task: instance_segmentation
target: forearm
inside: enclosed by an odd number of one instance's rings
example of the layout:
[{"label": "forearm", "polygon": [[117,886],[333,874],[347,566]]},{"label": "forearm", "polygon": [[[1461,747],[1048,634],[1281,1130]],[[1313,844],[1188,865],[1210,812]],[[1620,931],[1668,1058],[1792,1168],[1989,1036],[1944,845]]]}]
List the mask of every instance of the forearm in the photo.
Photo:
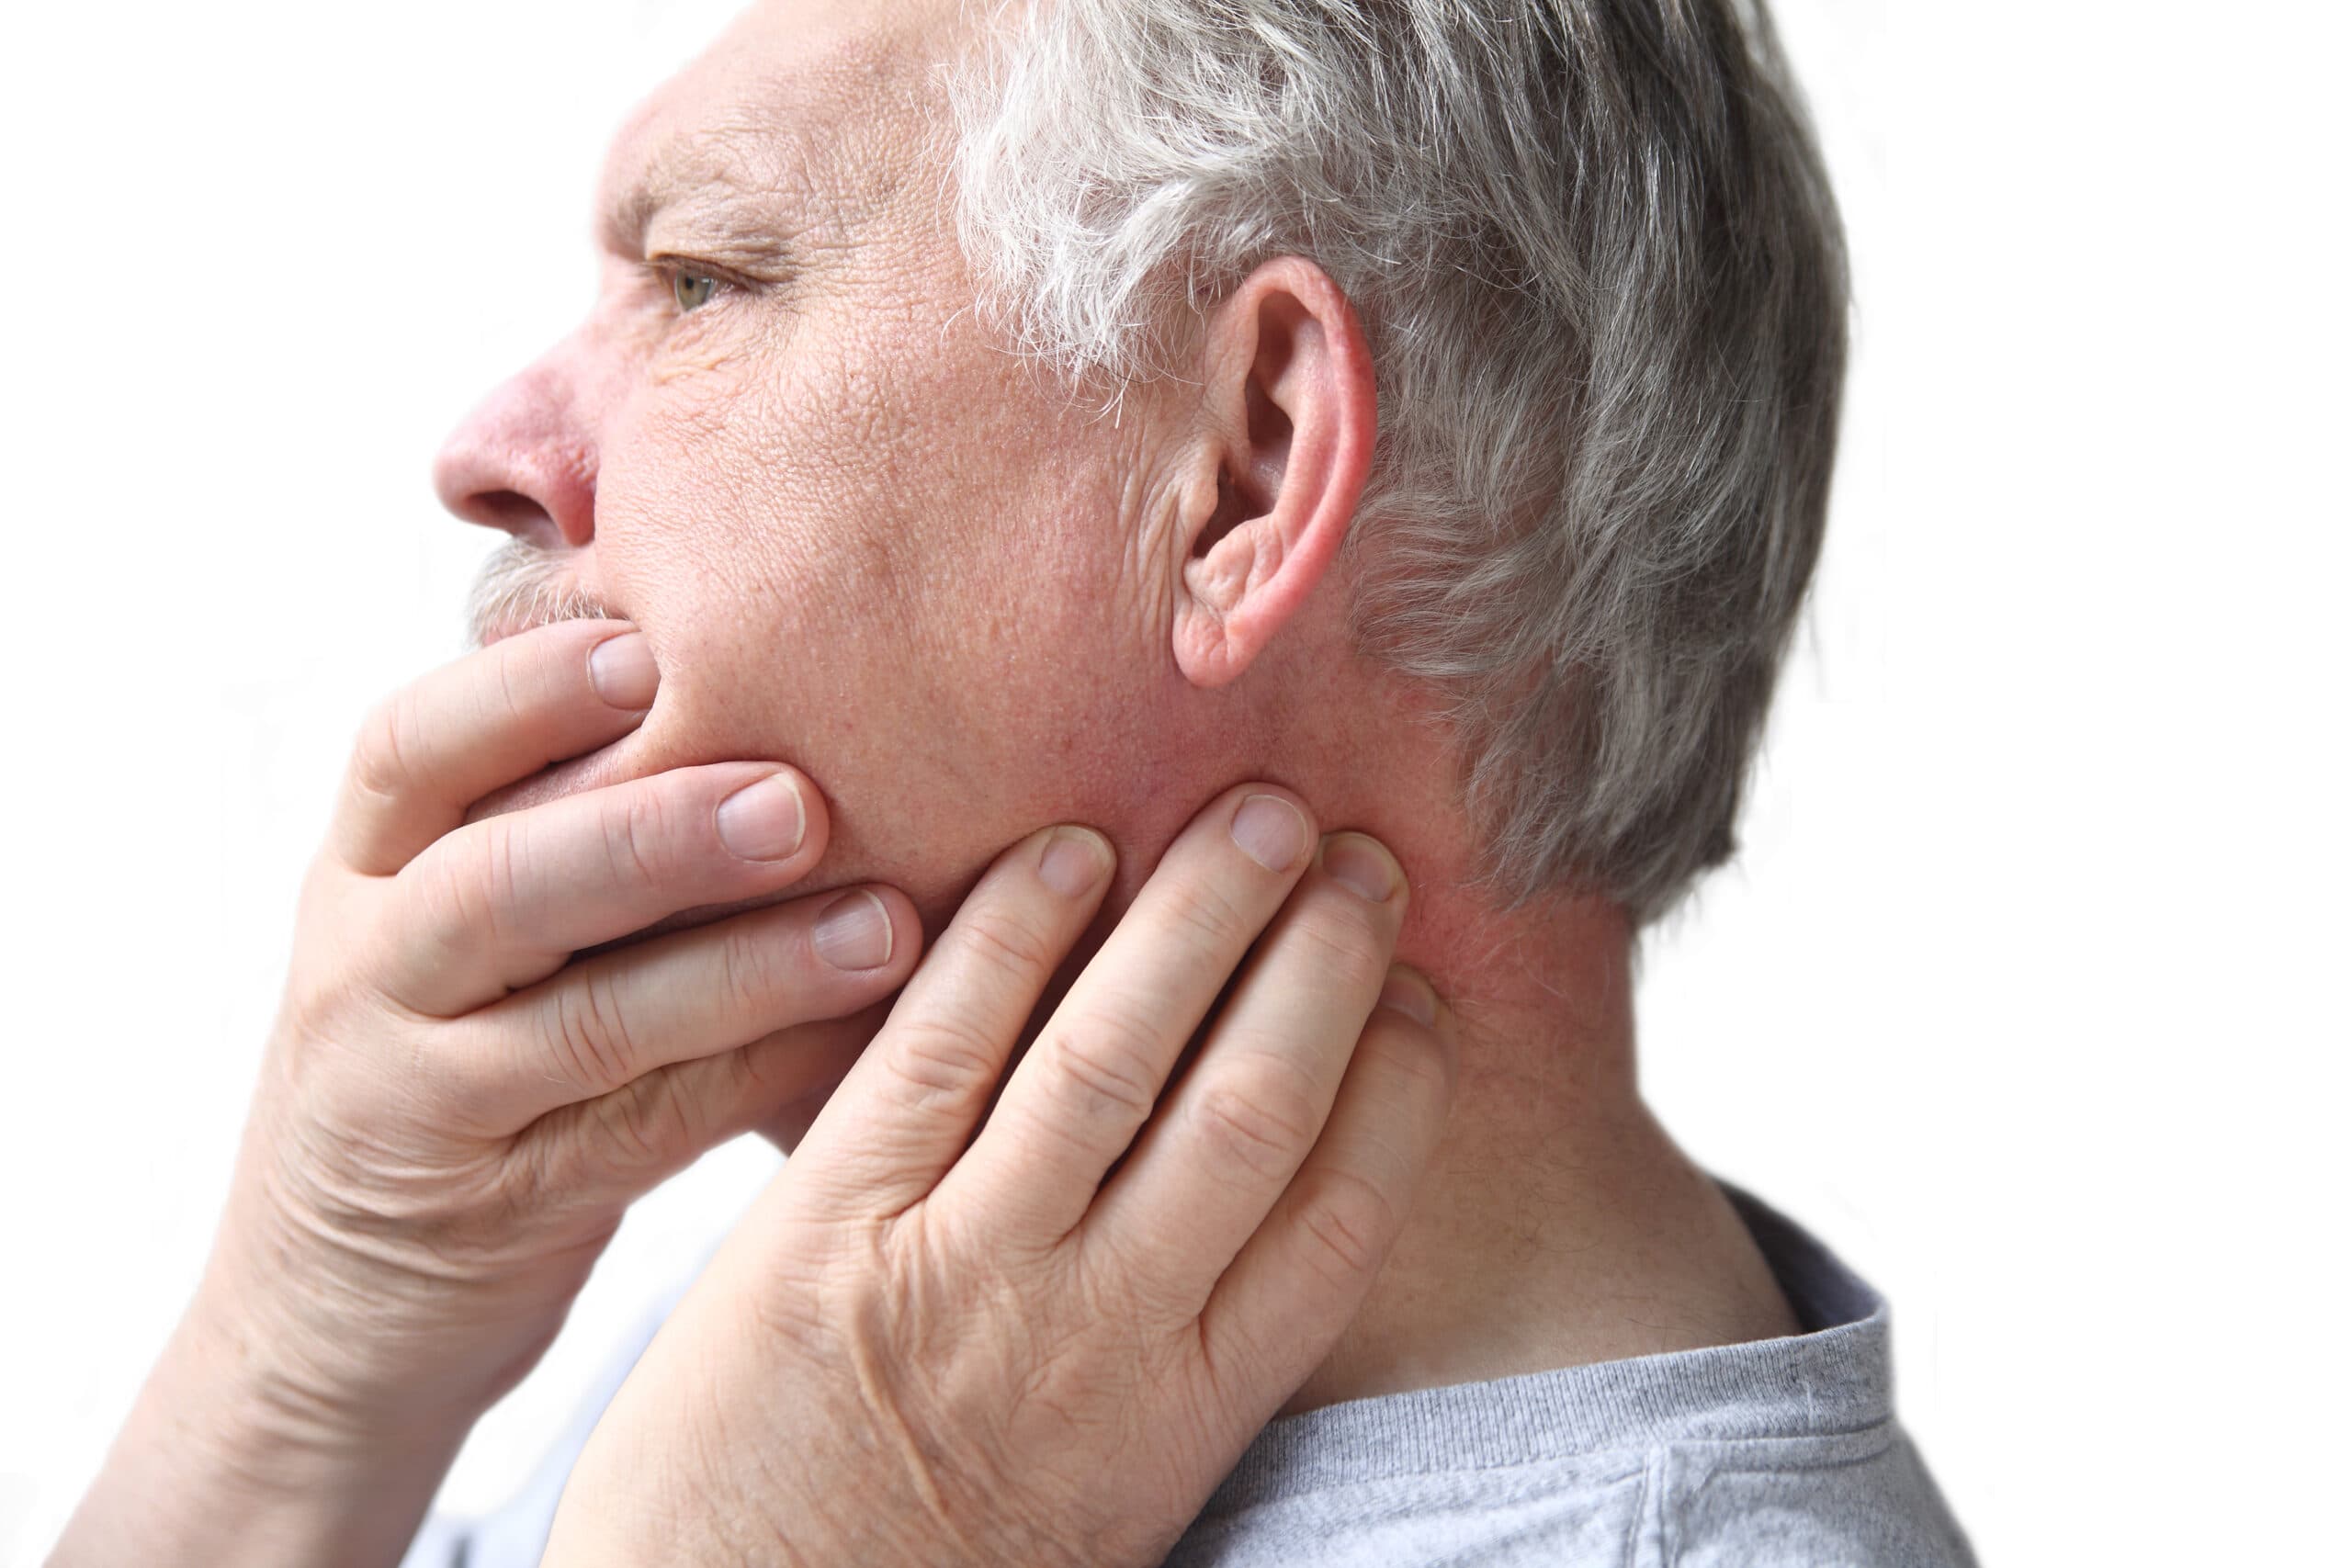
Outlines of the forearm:
[{"label": "forearm", "polygon": [[246,1568],[330,1563],[360,1568],[398,1562],[469,1427],[458,1417],[406,1433],[369,1432],[335,1424],[332,1413],[306,1407],[266,1364],[266,1348],[214,1299],[199,1295],[160,1357],[117,1441],[54,1550],[50,1568],[105,1568],[129,1562],[156,1565],[237,1563]]}]

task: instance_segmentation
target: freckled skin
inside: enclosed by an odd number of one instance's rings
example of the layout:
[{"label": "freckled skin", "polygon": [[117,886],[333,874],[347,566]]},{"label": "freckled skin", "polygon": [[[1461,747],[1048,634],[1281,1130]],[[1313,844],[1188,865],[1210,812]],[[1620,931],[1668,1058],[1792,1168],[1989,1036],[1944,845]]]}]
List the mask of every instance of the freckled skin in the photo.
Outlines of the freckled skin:
[{"label": "freckled skin", "polygon": [[[941,920],[986,858],[1031,825],[1066,816],[1117,829],[1138,784],[1166,792],[1168,833],[1223,777],[1173,708],[1181,685],[1166,649],[1167,607],[1136,597],[1169,591],[1169,573],[1135,570],[1136,513],[1152,497],[1133,471],[1149,457],[1003,351],[983,330],[941,191],[939,152],[922,137],[943,113],[929,65],[947,38],[917,51],[892,47],[888,13],[853,6],[810,18],[760,9],[633,118],[611,162],[620,182],[664,139],[720,129],[767,192],[728,217],[654,224],[648,238],[701,254],[730,222],[783,231],[786,275],[755,292],[725,290],[686,315],[627,257],[609,258],[602,300],[582,329],[474,414],[444,456],[444,491],[497,468],[512,446],[550,445],[548,404],[560,405],[562,444],[594,450],[593,535],[573,543],[579,581],[644,627],[665,675],[648,723],[571,788],[691,763],[747,757],[791,761],[809,771],[831,798],[835,836],[822,880],[889,879]],[[529,783],[485,804],[501,810],[547,793]]]},{"label": "freckled skin", "polygon": [[[1300,791],[1325,828],[1370,830],[1396,851],[1414,887],[1398,957],[1426,972],[1463,1020],[1462,1076],[1445,1149],[1359,1323],[1297,1404],[1783,1332],[1791,1319],[1744,1229],[1641,1107],[1634,1088],[1629,931],[1614,908],[1576,898],[1503,912],[1480,898],[1452,756],[1425,697],[1372,666],[1346,634],[1350,568],[1342,556],[1229,680],[1188,680],[1179,654],[1216,639],[1216,600],[1265,581],[1280,551],[1188,564],[1189,533],[1217,491],[1204,444],[1236,437],[1197,389],[1170,384],[1131,392],[1116,423],[1063,395],[989,335],[951,223],[938,64],[970,46],[961,6],[771,0],[633,115],[610,155],[602,291],[583,324],[474,412],[443,451],[435,479],[451,510],[564,550],[575,580],[644,629],[663,680],[643,728],[603,752],[491,796],[477,815],[687,764],[763,758],[802,767],[830,797],[832,842],[811,888],[874,878],[904,888],[935,933],[990,856],[1042,824],[1079,820],[1108,832],[1122,858],[1098,940],[1196,808],[1238,779],[1271,778]],[[683,316],[652,260],[744,277]],[[1253,451],[1243,477],[1262,485],[1281,478]],[[629,201],[649,175],[673,200]]]}]

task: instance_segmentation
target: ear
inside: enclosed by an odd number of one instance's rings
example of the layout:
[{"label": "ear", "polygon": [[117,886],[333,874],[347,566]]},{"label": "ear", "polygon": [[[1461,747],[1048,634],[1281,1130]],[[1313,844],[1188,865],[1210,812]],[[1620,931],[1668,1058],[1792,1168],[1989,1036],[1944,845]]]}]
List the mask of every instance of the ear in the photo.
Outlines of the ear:
[{"label": "ear", "polygon": [[1368,344],[1351,302],[1318,266],[1293,255],[1263,264],[1211,313],[1202,342],[1204,382],[1195,471],[1179,491],[1182,570],[1178,575],[1172,639],[1178,668],[1197,687],[1219,687],[1241,674],[1303,605],[1337,556],[1361,495],[1375,443],[1376,397]]}]

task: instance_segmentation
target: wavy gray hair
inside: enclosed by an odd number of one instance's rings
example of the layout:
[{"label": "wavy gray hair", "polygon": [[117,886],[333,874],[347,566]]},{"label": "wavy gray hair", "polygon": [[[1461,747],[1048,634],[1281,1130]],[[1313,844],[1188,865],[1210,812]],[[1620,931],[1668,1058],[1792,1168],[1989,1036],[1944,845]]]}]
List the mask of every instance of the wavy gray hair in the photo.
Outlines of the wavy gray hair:
[{"label": "wavy gray hair", "polygon": [[1822,539],[1847,340],[1844,243],[1826,174],[1767,13],[1710,0],[1035,0],[956,82],[960,232],[995,316],[1023,348],[1102,387],[1162,373],[1168,336],[1271,256],[1295,253],[1317,260],[1357,305],[1372,345],[1382,425],[1373,472],[1348,545],[1363,645],[1439,692],[1462,750],[1464,798],[1485,848],[1484,878],[1514,905],[1553,890],[1600,893],[1647,922],[1730,852],[1744,781]]}]

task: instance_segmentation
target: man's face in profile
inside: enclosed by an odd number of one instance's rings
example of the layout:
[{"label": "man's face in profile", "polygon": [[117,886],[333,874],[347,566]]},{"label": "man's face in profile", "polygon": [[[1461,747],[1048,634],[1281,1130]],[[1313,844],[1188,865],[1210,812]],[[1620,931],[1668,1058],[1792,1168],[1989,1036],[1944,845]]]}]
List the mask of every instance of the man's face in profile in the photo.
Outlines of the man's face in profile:
[{"label": "man's face in profile", "polygon": [[1146,426],[1067,406],[974,319],[975,283],[954,235],[943,62],[970,45],[954,5],[774,0],[752,8],[696,63],[659,90],[617,135],[598,193],[599,297],[580,327],[470,414],[439,457],[435,481],[453,512],[510,531],[548,583],[642,627],[663,672],[660,698],[642,729],[598,754],[557,767],[483,803],[485,812],[683,765],[745,758],[792,761],[810,773],[832,801],[833,840],[820,880],[889,879],[936,914],[967,874],[1011,837],[1054,818],[1104,821],[1146,791],[1183,741],[1165,722],[1166,553],[1125,525],[1155,514]]}]

